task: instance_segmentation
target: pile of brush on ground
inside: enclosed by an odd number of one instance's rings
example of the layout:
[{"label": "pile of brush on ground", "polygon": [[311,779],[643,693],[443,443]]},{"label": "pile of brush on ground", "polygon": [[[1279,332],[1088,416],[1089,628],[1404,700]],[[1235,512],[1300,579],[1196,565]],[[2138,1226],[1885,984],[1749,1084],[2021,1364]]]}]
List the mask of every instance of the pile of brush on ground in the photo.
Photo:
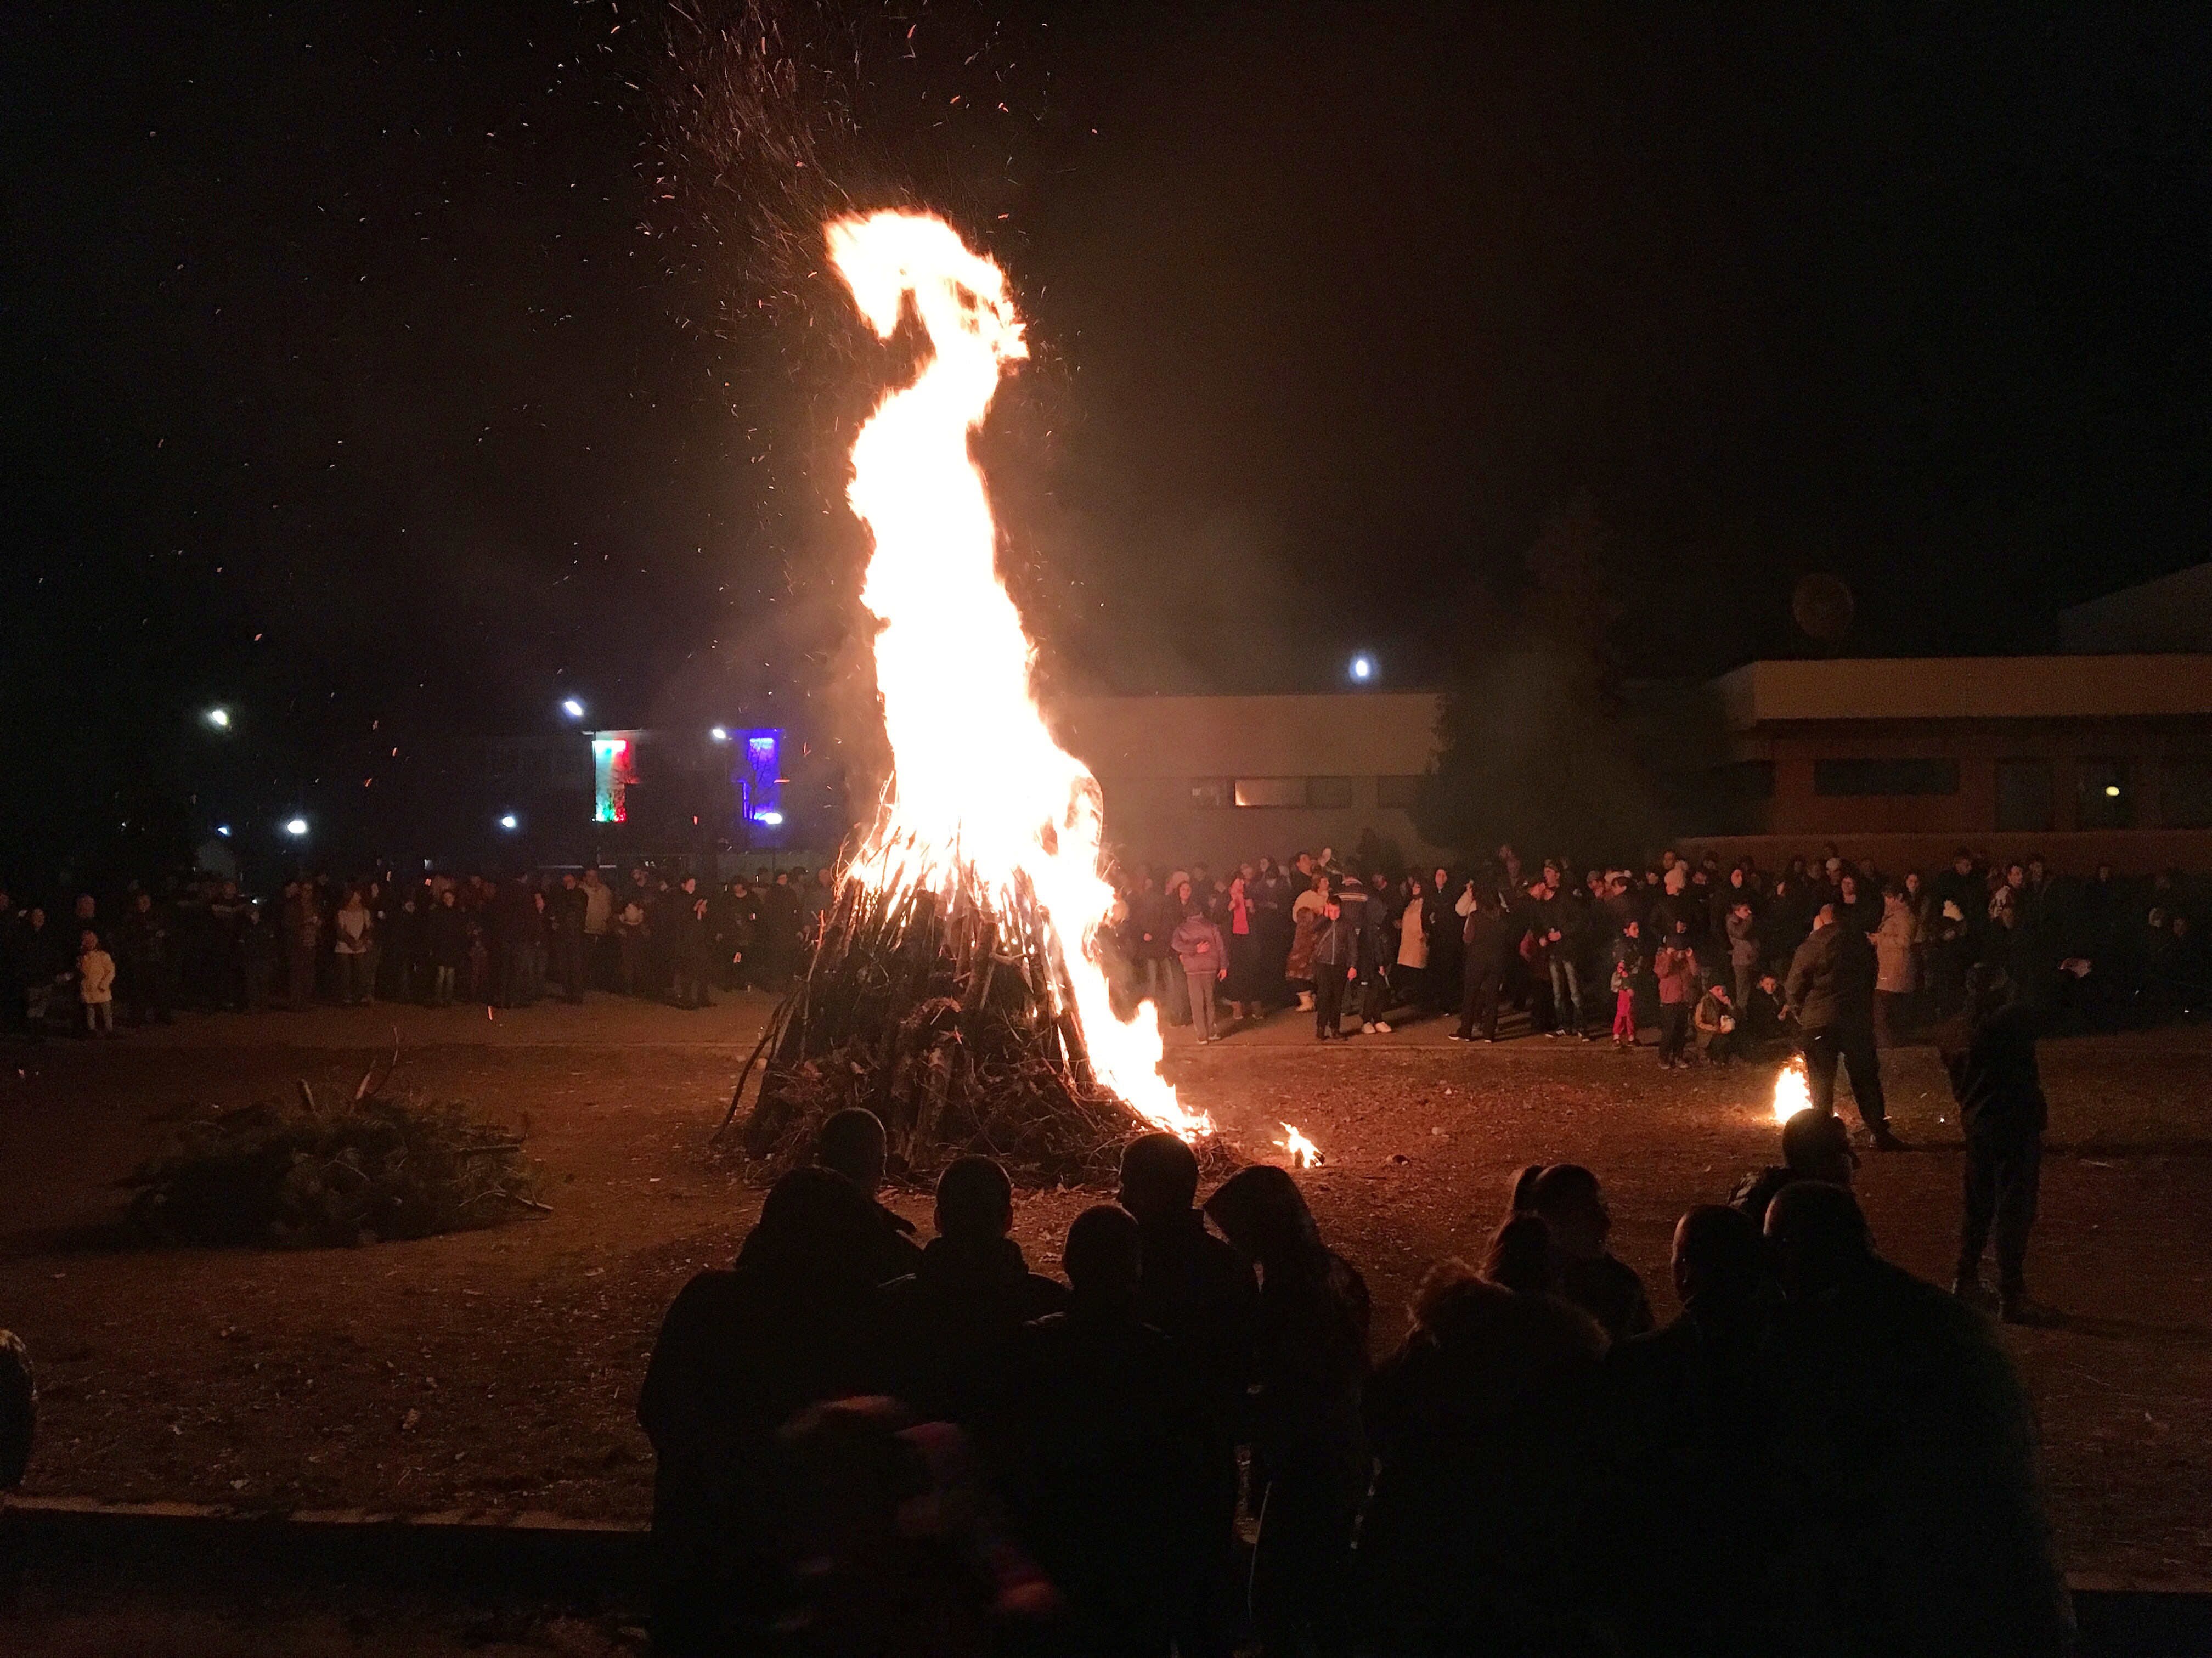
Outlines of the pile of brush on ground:
[{"label": "pile of brush on ground", "polygon": [[521,1137],[468,1105],[373,1094],[321,1109],[303,1084],[298,1101],[273,1100],[232,1109],[185,1126],[125,1183],[136,1188],[128,1213],[139,1230],[167,1242],[302,1248],[343,1247],[483,1227],[547,1209],[538,1199],[541,1171],[523,1152]]},{"label": "pile of brush on ground", "polygon": [[[822,1121],[840,1108],[865,1106],[884,1121],[894,1178],[924,1179],[962,1154],[996,1157],[1020,1184],[1036,1186],[1111,1184],[1123,1145],[1146,1127],[1125,1101],[1095,1078],[1058,940],[1032,896],[1023,891],[1004,914],[969,890],[948,899],[918,887],[870,889],[848,881],[830,914],[806,976],[779,1009],[738,1083],[730,1113],[734,1121],[756,1063],[764,1065],[757,1099],[743,1127],[744,1151],[768,1178],[807,1161]],[[1224,1169],[1234,1163],[1229,1150],[1211,1139],[1199,1146],[1202,1164]]]}]

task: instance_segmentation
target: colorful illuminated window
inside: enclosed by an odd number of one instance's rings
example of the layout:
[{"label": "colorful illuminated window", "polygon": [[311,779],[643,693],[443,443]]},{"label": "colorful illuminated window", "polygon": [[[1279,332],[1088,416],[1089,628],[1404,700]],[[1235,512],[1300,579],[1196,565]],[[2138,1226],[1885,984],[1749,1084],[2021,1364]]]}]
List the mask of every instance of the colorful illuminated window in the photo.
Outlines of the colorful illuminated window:
[{"label": "colorful illuminated window", "polygon": [[733,778],[739,798],[741,812],[748,823],[770,829],[781,828],[784,820],[781,807],[780,761],[782,733],[780,728],[751,730],[744,733],[742,756]]},{"label": "colorful illuminated window", "polygon": [[627,734],[599,734],[592,738],[594,784],[594,821],[599,823],[622,823],[627,820],[626,787],[635,781],[633,739]]}]

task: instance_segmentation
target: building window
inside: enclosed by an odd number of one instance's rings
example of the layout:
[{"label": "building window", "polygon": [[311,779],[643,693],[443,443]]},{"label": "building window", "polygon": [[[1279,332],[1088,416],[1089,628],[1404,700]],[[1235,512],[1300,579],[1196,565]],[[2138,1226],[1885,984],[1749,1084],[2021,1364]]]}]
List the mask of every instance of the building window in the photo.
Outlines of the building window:
[{"label": "building window", "polygon": [[1814,794],[1825,797],[1889,796],[1936,796],[1958,794],[1960,788],[1958,762],[1949,759],[1852,758],[1814,761]]},{"label": "building window", "polygon": [[1318,808],[1349,808],[1354,805],[1354,780],[1349,777],[1313,777],[1307,779],[1307,805]]},{"label": "building window", "polygon": [[1996,766],[1996,828],[2002,831],[2048,832],[2054,823],[2052,769],[2051,761],[2039,759],[1999,760]]},{"label": "building window", "polygon": [[1410,811],[1417,806],[1421,788],[1426,779],[1420,775],[1390,775],[1377,778],[1377,803],[1380,807]]},{"label": "building window", "polygon": [[2212,829],[2212,760],[2205,757],[2171,756],[2162,762],[2160,776],[2160,815],[2163,826],[2171,829]]},{"label": "building window", "polygon": [[1188,805],[1200,808],[1225,808],[1230,803],[1230,786],[1225,779],[1203,779],[1188,780]]},{"label": "building window", "polygon": [[2075,762],[2077,827],[2082,829],[2132,829],[2136,823],[2135,793],[2126,761],[2110,758],[2081,758]]},{"label": "building window", "polygon": [[1303,777],[1275,777],[1268,778],[1237,778],[1234,783],[1235,805],[1241,808],[1266,807],[1303,807],[1308,804],[1308,780]]}]

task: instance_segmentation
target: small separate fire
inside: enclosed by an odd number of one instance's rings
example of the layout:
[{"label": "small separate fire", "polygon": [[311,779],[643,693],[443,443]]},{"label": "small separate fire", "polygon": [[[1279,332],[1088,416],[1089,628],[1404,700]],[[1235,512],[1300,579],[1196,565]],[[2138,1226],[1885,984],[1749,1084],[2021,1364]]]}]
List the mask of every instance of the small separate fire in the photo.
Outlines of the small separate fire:
[{"label": "small separate fire", "polygon": [[1292,1168],[1311,1168],[1322,1164],[1325,1160],[1319,1148],[1297,1128],[1287,1123],[1280,1123],[1286,1137],[1274,1143],[1288,1153]]},{"label": "small separate fire", "polygon": [[1808,1071],[1802,1055],[1792,1055],[1778,1074],[1773,1094],[1773,1111],[1776,1122],[1784,1122],[1798,1111],[1811,1108],[1812,1102]]}]

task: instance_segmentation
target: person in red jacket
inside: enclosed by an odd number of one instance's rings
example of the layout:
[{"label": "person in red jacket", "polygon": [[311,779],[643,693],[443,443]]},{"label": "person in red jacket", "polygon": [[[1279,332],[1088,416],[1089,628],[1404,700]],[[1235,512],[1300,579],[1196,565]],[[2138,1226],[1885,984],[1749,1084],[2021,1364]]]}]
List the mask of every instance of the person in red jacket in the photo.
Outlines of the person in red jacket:
[{"label": "person in red jacket", "polygon": [[1692,1010],[1698,994],[1698,971],[1686,920],[1676,919],[1672,933],[1655,953],[1653,969],[1658,982],[1661,1023],[1659,1056],[1662,1068],[1687,1068],[1688,1061],[1684,1052]]}]

